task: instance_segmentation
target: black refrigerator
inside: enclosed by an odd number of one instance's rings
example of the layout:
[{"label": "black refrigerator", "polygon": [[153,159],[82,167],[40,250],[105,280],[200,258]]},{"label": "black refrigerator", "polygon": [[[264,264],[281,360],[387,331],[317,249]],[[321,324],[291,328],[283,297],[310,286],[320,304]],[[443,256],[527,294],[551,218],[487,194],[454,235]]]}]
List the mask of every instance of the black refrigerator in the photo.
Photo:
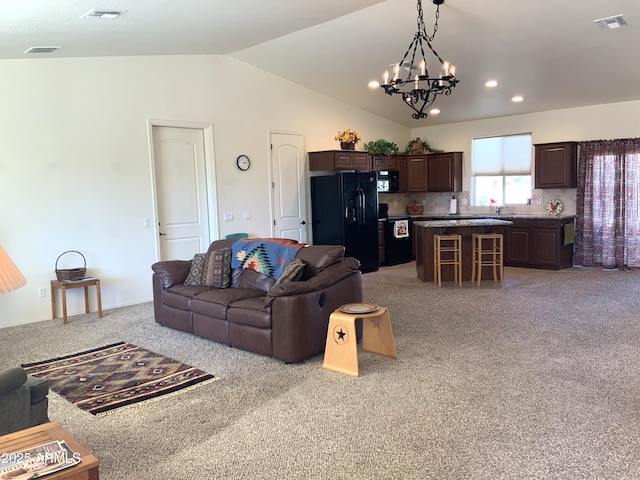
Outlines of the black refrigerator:
[{"label": "black refrigerator", "polygon": [[345,255],[357,258],[361,264],[360,271],[365,272],[377,271],[379,267],[378,250],[378,207],[377,176],[375,172],[340,172],[329,175],[311,177],[312,221],[313,243],[317,245],[345,245]]}]

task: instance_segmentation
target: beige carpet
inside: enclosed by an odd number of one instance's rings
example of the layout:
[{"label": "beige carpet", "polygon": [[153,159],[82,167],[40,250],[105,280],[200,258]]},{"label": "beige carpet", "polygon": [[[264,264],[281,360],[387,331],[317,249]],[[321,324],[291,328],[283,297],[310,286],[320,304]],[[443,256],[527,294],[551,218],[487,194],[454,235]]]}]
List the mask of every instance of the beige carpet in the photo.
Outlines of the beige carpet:
[{"label": "beige carpet", "polygon": [[72,317],[66,327],[53,320],[0,330],[0,368],[126,340],[215,374],[221,380],[174,397],[167,397],[98,418],[81,411],[52,392],[49,416],[66,427],[101,460],[101,480],[218,479],[640,479],[639,408],[640,335],[639,308],[640,276],[636,273],[573,268],[558,272],[508,268],[506,287],[500,288],[488,281],[479,288],[446,284],[442,288],[416,281],[413,263],[364,275],[365,301],[389,307],[399,356],[396,360],[361,351],[359,378],[352,378],[322,369],[322,355],[293,366],[160,327],[153,322],[151,303],[106,311],[102,320],[91,314]]}]

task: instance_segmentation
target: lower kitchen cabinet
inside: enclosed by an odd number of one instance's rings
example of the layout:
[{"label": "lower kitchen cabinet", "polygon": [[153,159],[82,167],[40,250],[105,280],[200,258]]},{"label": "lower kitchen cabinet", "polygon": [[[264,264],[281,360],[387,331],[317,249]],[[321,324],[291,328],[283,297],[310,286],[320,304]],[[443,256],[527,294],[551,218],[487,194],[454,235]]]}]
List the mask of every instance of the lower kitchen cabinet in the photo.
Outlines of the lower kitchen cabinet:
[{"label": "lower kitchen cabinet", "polygon": [[505,243],[505,258],[504,263],[509,266],[528,267],[557,270],[571,267],[573,254],[573,217],[555,219],[522,219],[512,218],[513,224],[507,227]]}]

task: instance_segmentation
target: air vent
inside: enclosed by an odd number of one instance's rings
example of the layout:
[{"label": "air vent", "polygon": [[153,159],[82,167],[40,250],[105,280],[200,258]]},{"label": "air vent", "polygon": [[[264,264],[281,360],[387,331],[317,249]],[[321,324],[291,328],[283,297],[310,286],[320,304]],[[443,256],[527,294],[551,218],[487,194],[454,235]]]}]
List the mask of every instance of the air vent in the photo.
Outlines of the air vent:
[{"label": "air vent", "polygon": [[36,47],[31,47],[24,52],[26,54],[49,53],[51,53],[61,48],[61,46],[40,46]]},{"label": "air vent", "polygon": [[622,14],[613,16],[599,19],[593,21],[599,28],[606,29],[616,29],[626,25],[627,23]]},{"label": "air vent", "polygon": [[81,18],[88,18],[109,19],[114,19],[125,13],[124,11],[106,10],[93,9],[82,16]]}]

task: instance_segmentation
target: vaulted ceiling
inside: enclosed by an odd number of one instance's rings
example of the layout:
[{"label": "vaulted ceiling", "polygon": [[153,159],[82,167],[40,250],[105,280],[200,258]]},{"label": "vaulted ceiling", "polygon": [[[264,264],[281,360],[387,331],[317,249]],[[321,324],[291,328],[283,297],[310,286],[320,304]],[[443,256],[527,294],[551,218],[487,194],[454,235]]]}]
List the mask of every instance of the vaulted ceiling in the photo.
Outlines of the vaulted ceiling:
[{"label": "vaulted ceiling", "polygon": [[[640,99],[640,67],[635,50],[640,43],[640,3],[636,0],[447,0],[440,8],[439,29],[433,45],[441,56],[455,65],[460,83],[450,96],[436,100],[441,113],[420,121],[411,118],[412,111],[398,99],[384,94],[382,88],[372,89],[366,85],[372,80],[382,81],[382,72],[401,59],[416,31],[416,0],[135,0],[1,0],[0,5],[0,59],[187,54],[227,54],[262,69],[385,118],[412,127],[423,126],[581,106]],[[592,21],[622,13],[628,24],[618,29],[601,29]],[[81,17],[92,9],[121,10],[124,14],[113,20]],[[423,0],[424,19],[430,34],[436,9],[431,0]],[[51,54],[23,53],[34,46],[62,46]],[[498,86],[490,90],[483,84],[490,79],[497,80]],[[525,98],[520,104],[511,101],[515,94]]]}]

